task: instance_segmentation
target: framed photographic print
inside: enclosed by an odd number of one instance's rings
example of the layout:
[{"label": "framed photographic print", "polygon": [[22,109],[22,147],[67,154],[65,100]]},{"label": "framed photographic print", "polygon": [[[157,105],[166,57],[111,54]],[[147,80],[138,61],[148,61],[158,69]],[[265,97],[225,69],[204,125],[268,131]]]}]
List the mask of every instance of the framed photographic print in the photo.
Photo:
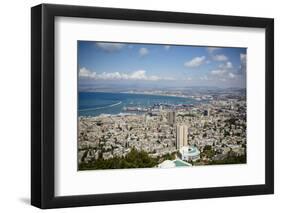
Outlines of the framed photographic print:
[{"label": "framed photographic print", "polygon": [[161,201],[269,194],[274,193],[274,20],[269,18],[246,17],[107,8],[43,4],[31,8],[31,77],[32,98],[31,183],[31,204],[40,208],[51,208],[98,205]]}]

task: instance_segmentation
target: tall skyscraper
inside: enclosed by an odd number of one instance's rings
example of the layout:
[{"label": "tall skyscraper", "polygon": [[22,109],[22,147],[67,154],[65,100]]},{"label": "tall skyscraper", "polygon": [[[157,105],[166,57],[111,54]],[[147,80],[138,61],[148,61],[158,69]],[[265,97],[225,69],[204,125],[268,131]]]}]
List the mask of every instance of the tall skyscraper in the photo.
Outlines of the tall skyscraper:
[{"label": "tall skyscraper", "polygon": [[179,149],[184,146],[188,146],[188,127],[185,125],[178,125],[176,129],[176,148]]},{"label": "tall skyscraper", "polygon": [[176,122],[176,115],[175,111],[170,111],[169,113],[168,111],[167,118],[168,122],[171,126],[172,125]]}]

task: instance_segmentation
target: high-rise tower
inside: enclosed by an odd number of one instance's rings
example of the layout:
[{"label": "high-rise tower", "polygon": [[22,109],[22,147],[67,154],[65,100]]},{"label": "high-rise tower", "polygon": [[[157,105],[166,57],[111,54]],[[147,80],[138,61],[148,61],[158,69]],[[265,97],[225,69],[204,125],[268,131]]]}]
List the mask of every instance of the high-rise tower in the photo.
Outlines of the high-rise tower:
[{"label": "high-rise tower", "polygon": [[170,111],[169,113],[168,111],[167,118],[168,122],[171,126],[172,125],[176,122],[176,115],[175,111]]},{"label": "high-rise tower", "polygon": [[184,146],[188,146],[188,127],[185,125],[178,125],[176,129],[176,148],[179,149]]}]

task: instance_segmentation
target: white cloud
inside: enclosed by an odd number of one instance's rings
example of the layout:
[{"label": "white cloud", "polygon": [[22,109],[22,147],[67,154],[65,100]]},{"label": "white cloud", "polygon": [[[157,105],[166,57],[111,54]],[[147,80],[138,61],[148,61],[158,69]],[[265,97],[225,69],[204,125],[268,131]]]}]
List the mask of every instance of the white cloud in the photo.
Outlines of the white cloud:
[{"label": "white cloud", "polygon": [[226,68],[229,69],[233,68],[232,63],[228,61],[227,63],[226,61]]},{"label": "white cloud", "polygon": [[[154,75],[154,76],[150,76],[150,77],[149,76],[147,80],[150,80],[150,81],[158,81],[158,80],[162,80],[160,77]],[[164,80],[164,79],[163,80]]]},{"label": "white cloud", "polygon": [[174,78],[168,77],[161,77],[154,75],[149,76],[147,75],[145,70],[138,70],[131,73],[111,72],[105,72],[98,74],[96,72],[92,72],[84,67],[79,70],[79,77],[81,78],[85,78],[95,80],[141,80],[150,81],[169,80],[175,80]]},{"label": "white cloud", "polygon": [[130,77],[126,74],[123,74],[118,72],[114,72],[110,73],[103,72],[103,73],[96,75],[94,79],[96,80],[100,79],[98,80],[114,80],[127,79]]},{"label": "white cloud", "polygon": [[[238,78],[237,73],[237,72],[234,68],[232,62],[228,61],[225,61],[218,65],[219,66],[215,69],[210,71],[210,76],[209,74],[210,79],[214,80],[225,81],[230,81]],[[228,58],[227,57],[222,55],[221,55],[220,54],[221,58],[216,58],[222,61]]]},{"label": "white cloud", "polygon": [[196,57],[191,60],[184,63],[184,66],[187,67],[188,67],[192,68],[197,67],[203,64],[206,58],[205,56],[200,56],[202,57]]},{"label": "white cloud", "polygon": [[102,42],[98,42],[97,41],[96,46],[103,50],[107,52],[115,52],[121,50],[125,45],[126,44],[118,43],[112,43]]},{"label": "white cloud", "polygon": [[84,78],[95,78],[96,74],[96,72],[92,72],[86,68],[84,67],[82,68],[80,68],[79,73],[79,77]]},{"label": "white cloud", "polygon": [[208,47],[207,50],[209,53],[214,53],[212,52],[222,49],[220,48],[212,47]]},{"label": "white cloud", "polygon": [[137,80],[146,80],[147,79],[146,72],[145,70],[139,70],[134,72],[130,75],[131,80],[132,79]]},{"label": "white cloud", "polygon": [[212,59],[216,61],[227,61],[228,60],[227,56],[226,56],[222,54],[218,54],[220,55],[216,55],[212,56]]},{"label": "white cloud", "polygon": [[241,52],[240,57],[241,62],[246,63],[246,54],[242,54]]},{"label": "white cloud", "polygon": [[230,72],[228,75],[228,77],[232,79],[236,77],[236,75]]},{"label": "white cloud", "polygon": [[149,52],[150,51],[146,48],[143,47],[139,49],[139,52],[140,56],[144,56],[148,54]]},{"label": "white cloud", "polygon": [[91,73],[89,70],[84,67],[80,69],[79,72],[79,76],[82,77],[88,77]]},{"label": "white cloud", "polygon": [[187,81],[191,81],[192,79],[192,77],[187,77],[186,79]]},{"label": "white cloud", "polygon": [[232,70],[233,72],[233,67],[232,63],[228,61],[228,62],[221,64],[217,67],[219,68],[215,70],[213,70],[209,73],[217,78],[218,78],[218,80],[226,81],[228,79],[232,79],[236,78],[236,74],[233,73]]},{"label": "white cloud", "polygon": [[224,69],[232,69],[233,67],[232,63],[229,61],[227,61],[227,62],[219,65],[219,68]]},{"label": "white cloud", "polygon": [[241,52],[240,57],[240,62],[239,73],[242,74],[246,73],[246,66],[247,58],[246,54],[242,54]]},{"label": "white cloud", "polygon": [[219,76],[223,75],[228,71],[221,69],[217,69],[219,70],[212,70],[211,73],[212,75],[216,75]]},{"label": "white cloud", "polygon": [[169,45],[165,45],[164,48],[166,50],[168,50],[172,47]]},{"label": "white cloud", "polygon": [[228,82],[230,83],[236,81],[236,80],[242,78],[240,74],[244,71],[242,70],[246,70],[246,55],[244,54],[240,54],[240,58],[241,64],[238,71],[237,69],[238,68],[234,66],[231,61],[229,61],[227,56],[223,54],[217,54],[216,51],[220,48],[209,49],[210,54],[209,56],[211,60],[221,62],[217,67],[209,72],[206,77],[202,77],[199,79],[203,80],[208,79],[208,80],[221,81]]},{"label": "white cloud", "polygon": [[203,76],[202,77],[201,75],[200,80],[204,80],[205,82],[205,80],[209,80],[209,77],[205,75]]}]

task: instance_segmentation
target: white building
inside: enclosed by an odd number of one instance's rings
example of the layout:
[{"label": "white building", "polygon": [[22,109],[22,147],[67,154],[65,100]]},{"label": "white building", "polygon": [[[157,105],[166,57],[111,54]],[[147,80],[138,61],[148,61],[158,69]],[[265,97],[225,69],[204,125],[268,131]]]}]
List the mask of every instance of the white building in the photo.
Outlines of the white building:
[{"label": "white building", "polygon": [[195,161],[200,159],[200,152],[196,147],[190,146],[184,146],[182,147],[181,147],[179,152],[180,156],[181,159],[185,161]]},{"label": "white building", "polygon": [[188,127],[185,125],[178,125],[176,129],[176,148],[179,149],[184,146],[187,146],[188,144]]},{"label": "white building", "polygon": [[193,165],[189,163],[181,160],[180,159],[177,159],[173,160],[166,160],[159,164],[158,167],[159,168],[169,168],[182,167],[191,166]]},{"label": "white building", "polygon": [[162,163],[158,165],[158,168],[172,168],[176,167],[176,166],[173,161],[170,160],[166,160],[162,162]]}]

